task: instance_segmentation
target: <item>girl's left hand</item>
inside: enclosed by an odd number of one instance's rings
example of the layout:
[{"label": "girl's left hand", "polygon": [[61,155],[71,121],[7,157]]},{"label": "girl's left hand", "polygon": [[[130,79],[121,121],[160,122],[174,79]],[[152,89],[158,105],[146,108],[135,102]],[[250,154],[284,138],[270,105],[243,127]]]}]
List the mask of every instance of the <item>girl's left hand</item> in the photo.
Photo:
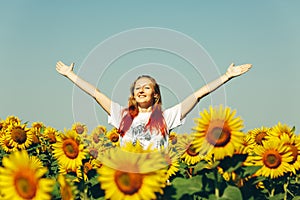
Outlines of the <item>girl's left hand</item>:
[{"label": "girl's left hand", "polygon": [[235,64],[233,62],[228,68],[226,74],[227,75],[229,79],[243,74],[247,72],[252,66],[252,64],[245,64],[237,66],[233,65]]}]

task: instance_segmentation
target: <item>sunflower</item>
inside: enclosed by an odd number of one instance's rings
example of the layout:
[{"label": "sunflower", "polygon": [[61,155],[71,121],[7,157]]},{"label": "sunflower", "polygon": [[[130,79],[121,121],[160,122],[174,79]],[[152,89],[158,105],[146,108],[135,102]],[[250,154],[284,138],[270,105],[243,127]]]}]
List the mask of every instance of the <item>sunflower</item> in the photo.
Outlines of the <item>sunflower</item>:
[{"label": "sunflower", "polygon": [[0,182],[1,190],[4,195],[3,199],[51,199],[50,191],[51,192],[56,181],[51,179],[41,178],[47,173],[47,168],[43,167],[42,162],[38,158],[34,157],[29,157],[26,151],[17,151],[7,157],[3,157],[3,167],[0,167]]},{"label": "sunflower", "polygon": [[256,128],[252,130],[251,130],[247,133],[250,134],[254,140],[257,146],[258,145],[262,145],[262,141],[264,141],[268,139],[270,128],[262,126],[261,128]]},{"label": "sunflower", "polygon": [[45,127],[45,125],[41,122],[34,122],[31,124],[31,128],[38,130],[40,133]]},{"label": "sunflower", "polygon": [[7,135],[4,135],[0,137],[0,145],[3,150],[8,153],[15,151],[19,150],[16,148],[18,147],[15,147],[9,144],[9,141]]},{"label": "sunflower", "polygon": [[96,170],[102,166],[101,162],[99,160],[91,159],[89,160],[83,164],[83,169],[80,171],[84,172],[82,174],[85,181],[87,181],[89,178],[88,173],[89,175],[89,172]]},{"label": "sunflower", "polygon": [[34,134],[33,141],[34,144],[38,144],[40,143],[40,139],[38,138],[41,138],[43,133],[45,129],[45,125],[41,122],[33,122],[31,125],[31,130]]},{"label": "sunflower", "polygon": [[61,199],[64,200],[72,200],[76,199],[76,196],[79,192],[73,182],[65,177],[64,175],[60,174],[57,179],[59,184]]},{"label": "sunflower", "polygon": [[192,144],[193,138],[191,135],[183,134],[182,134],[183,136],[179,139],[177,144],[176,146],[176,150],[177,150],[180,157],[185,163],[189,165],[193,165],[199,162],[202,158],[202,156],[196,150],[194,145]]},{"label": "sunflower", "polygon": [[4,129],[5,125],[5,121],[4,120],[0,120],[0,137],[5,134],[5,127]]},{"label": "sunflower", "polygon": [[50,127],[46,127],[44,131],[44,135],[43,133],[45,139],[49,141],[50,144],[52,144],[56,142],[57,141],[56,138],[59,134],[58,133],[54,128]]},{"label": "sunflower", "polygon": [[80,138],[77,133],[73,130],[66,130],[65,133],[57,137],[57,142],[51,145],[54,148],[53,152],[53,156],[58,160],[59,164],[66,166],[66,168],[73,170],[76,170],[78,166],[82,166],[82,159],[86,158],[87,153],[85,149],[84,151],[84,146],[81,141]]},{"label": "sunflower", "polygon": [[288,134],[286,135],[291,136],[295,133],[294,132],[293,128],[292,128],[285,124],[281,124],[279,121],[278,124],[272,127],[272,131],[270,131],[270,133],[272,136],[279,137],[283,134]]},{"label": "sunflower", "polygon": [[299,135],[297,136],[293,134],[294,135],[289,136],[289,135],[285,133],[280,136],[280,140],[284,143],[284,145],[289,147],[289,150],[292,154],[293,159],[290,163],[289,161],[291,171],[295,174],[296,174],[296,171],[300,169],[300,137]]},{"label": "sunflower", "polygon": [[26,124],[17,123],[19,124],[14,123],[9,125],[6,130],[7,140],[9,141],[9,145],[10,145],[19,149],[25,149],[29,147],[32,144],[34,135],[31,129],[27,128],[26,125]]},{"label": "sunflower", "polygon": [[92,143],[87,146],[87,150],[89,154],[91,157],[91,158],[95,159],[99,159],[107,149],[112,148],[110,147],[106,147],[105,145],[101,144],[100,143],[96,144],[92,142]]},{"label": "sunflower", "polygon": [[179,157],[175,151],[171,148],[170,147],[162,151],[162,154],[165,159],[165,160],[167,167],[167,173],[168,179],[173,175],[175,175],[179,170]]},{"label": "sunflower", "polygon": [[278,176],[283,176],[284,173],[290,171],[290,167],[289,162],[291,162],[293,159],[292,153],[290,152],[290,148],[283,143],[279,138],[273,138],[272,140],[264,141],[262,141],[262,146],[258,145],[254,150],[255,155],[251,156],[250,155],[250,160],[257,166],[263,166],[254,174],[258,176],[262,175],[266,177],[275,178],[280,177]]},{"label": "sunflower", "polygon": [[162,188],[165,187],[166,177],[166,170],[164,170],[164,161],[160,153],[158,151],[156,157],[153,155],[150,156],[146,153],[142,153],[138,154],[124,151],[119,148],[113,148],[108,151],[107,155],[103,156],[102,160],[103,166],[97,170],[100,176],[98,178],[101,184],[101,188],[105,191],[105,198],[108,199],[114,200],[118,199],[127,200],[152,199],[156,199],[156,192],[162,192]]},{"label": "sunflower", "polygon": [[172,131],[169,135],[169,143],[171,146],[176,145],[177,141],[178,141],[177,138],[178,140],[177,135],[177,133],[173,132]]},{"label": "sunflower", "polygon": [[113,129],[106,133],[107,139],[108,137],[111,142],[113,146],[120,146],[119,134],[117,129],[115,128],[113,128]]},{"label": "sunflower", "polygon": [[78,166],[75,170],[67,168],[67,167],[63,165],[59,165],[59,174],[64,175],[68,174],[73,176],[72,182],[80,182],[83,178],[85,182],[86,181],[88,180],[88,173],[93,169],[95,169],[101,167],[101,163],[98,161],[94,159],[92,159],[85,162],[84,162],[82,166]]},{"label": "sunflower", "polygon": [[106,127],[101,125],[99,125],[93,129],[92,133],[96,133],[98,135],[102,135],[106,133],[107,131]]},{"label": "sunflower", "polygon": [[222,159],[226,156],[232,156],[237,148],[241,145],[244,134],[241,131],[243,127],[243,121],[238,117],[234,118],[236,111],[231,112],[230,108],[223,109],[222,105],[220,105],[219,108],[212,108],[210,105],[209,112],[206,110],[200,112],[201,118],[197,118],[195,121],[196,125],[197,126],[192,129],[196,132],[193,133],[194,139],[193,144],[196,152],[200,152],[202,154],[207,154],[205,153],[213,154],[215,159]]},{"label": "sunflower", "polygon": [[242,144],[237,150],[236,148],[236,153],[239,154],[248,154],[252,153],[254,148],[256,144],[254,138],[253,139],[252,135],[248,134],[246,135],[244,135],[242,139]]},{"label": "sunflower", "polygon": [[87,135],[88,130],[86,125],[79,122],[77,122],[73,124],[71,129],[75,131],[78,135],[82,135],[83,136]]},{"label": "sunflower", "polygon": [[103,142],[103,139],[107,131],[106,132],[106,127],[100,125],[96,127],[96,129],[95,127],[91,133],[91,135],[89,135],[89,138],[91,138],[91,142],[92,141],[97,144],[101,142],[102,140]]},{"label": "sunflower", "polygon": [[5,129],[10,125],[17,125],[21,123],[21,121],[18,117],[14,116],[9,116],[5,119],[4,126],[3,128]]},{"label": "sunflower", "polygon": [[64,165],[59,164],[59,174],[63,175],[67,175],[65,174],[71,175],[70,177],[74,178],[71,180],[74,182],[80,182],[80,180],[81,180],[83,176],[81,168],[81,166],[79,166],[75,169],[72,169],[68,168]]}]

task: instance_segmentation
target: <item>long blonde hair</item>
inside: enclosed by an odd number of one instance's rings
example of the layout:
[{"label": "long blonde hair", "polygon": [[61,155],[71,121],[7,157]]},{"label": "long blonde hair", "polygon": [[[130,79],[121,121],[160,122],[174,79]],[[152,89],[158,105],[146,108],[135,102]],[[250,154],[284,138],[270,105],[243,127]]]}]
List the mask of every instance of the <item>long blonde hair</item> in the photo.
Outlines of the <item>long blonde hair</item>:
[{"label": "long blonde hair", "polygon": [[138,105],[134,97],[134,88],[137,81],[142,78],[147,78],[153,83],[154,87],[154,91],[155,95],[152,107],[152,112],[150,116],[149,120],[145,127],[145,129],[150,129],[150,133],[153,129],[161,131],[160,132],[164,137],[167,133],[166,124],[163,115],[161,107],[162,103],[160,88],[155,79],[148,75],[142,75],[137,78],[131,86],[130,91],[131,94],[128,100],[128,108],[124,110],[127,111],[126,115],[122,118],[118,132],[123,136],[124,136],[129,129],[132,123],[134,118],[138,115],[139,112]]}]

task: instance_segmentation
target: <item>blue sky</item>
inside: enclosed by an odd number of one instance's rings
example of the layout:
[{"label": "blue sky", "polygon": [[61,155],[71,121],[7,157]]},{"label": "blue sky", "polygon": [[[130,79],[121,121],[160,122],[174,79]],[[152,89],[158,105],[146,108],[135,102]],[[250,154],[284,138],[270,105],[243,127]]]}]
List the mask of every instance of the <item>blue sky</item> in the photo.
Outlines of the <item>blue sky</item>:
[{"label": "blue sky", "polygon": [[[252,63],[253,67],[250,72],[229,82],[217,92],[226,94],[226,104],[237,111],[244,121],[245,131],[262,126],[272,126],[280,122],[296,127],[297,134],[300,126],[300,108],[298,103],[300,99],[300,68],[299,64],[300,26],[299,1],[275,1],[190,1],[183,3],[183,1],[84,1],[16,1],[2,1],[0,9],[0,62],[1,75],[0,84],[1,91],[0,110],[0,118],[4,119],[9,115],[15,115],[28,122],[40,121],[57,129],[70,128],[76,118],[76,113],[79,108],[84,110],[86,105],[76,104],[76,90],[72,83],[55,71],[55,64],[59,59],[67,63],[75,62],[75,70],[78,74],[95,48],[112,37],[130,30],[154,27],[173,31],[186,36],[198,43],[203,49],[212,63],[210,67],[215,67],[219,73],[224,73],[231,62],[238,64]],[[125,105],[129,91],[119,90],[113,78],[124,77],[128,70],[134,73],[134,67],[156,62],[180,73],[189,85],[191,90],[201,87],[205,82],[210,81],[210,77],[194,78],[192,67],[181,58],[168,52],[144,49],[124,55],[113,62],[101,77],[96,80],[97,86],[109,96],[119,101],[118,95],[124,96],[120,103]],[[208,107],[213,97],[207,95],[197,106],[187,119],[188,123],[177,131],[190,133],[194,118],[198,117],[198,112]],[[181,96],[164,84],[163,95],[164,105],[167,107],[183,99],[186,93]],[[99,124],[107,125],[105,113],[96,104],[92,118],[96,118]],[[169,72],[164,72],[158,78],[158,82],[164,82],[164,75],[170,79]],[[173,87],[180,87],[180,81],[174,77]],[[81,121],[88,124],[89,117],[84,116]],[[124,82],[127,88],[132,82]],[[89,76],[85,76],[86,81],[90,81]],[[113,52],[115,48],[107,48]]]}]

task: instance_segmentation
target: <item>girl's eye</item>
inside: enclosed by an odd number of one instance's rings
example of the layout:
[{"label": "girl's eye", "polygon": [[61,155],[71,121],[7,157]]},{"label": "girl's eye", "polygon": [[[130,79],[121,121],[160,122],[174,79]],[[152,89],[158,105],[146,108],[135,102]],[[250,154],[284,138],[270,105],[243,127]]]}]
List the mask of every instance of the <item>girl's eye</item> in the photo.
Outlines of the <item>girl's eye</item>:
[{"label": "girl's eye", "polygon": [[136,87],[135,90],[139,90],[140,88],[141,87]]},{"label": "girl's eye", "polygon": [[150,89],[150,87],[149,86],[145,86],[145,89]]}]

